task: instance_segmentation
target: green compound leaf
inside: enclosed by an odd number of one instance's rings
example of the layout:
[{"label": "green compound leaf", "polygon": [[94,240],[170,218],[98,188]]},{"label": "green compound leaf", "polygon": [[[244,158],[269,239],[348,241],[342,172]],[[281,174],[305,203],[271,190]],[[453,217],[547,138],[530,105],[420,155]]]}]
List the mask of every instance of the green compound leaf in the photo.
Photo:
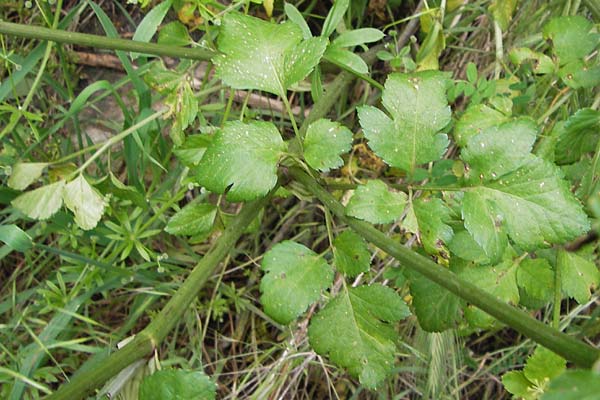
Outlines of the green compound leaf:
[{"label": "green compound leaf", "polygon": [[362,286],[343,290],[312,318],[308,331],[310,344],[318,354],[329,357],[336,365],[347,368],[352,375],[358,378],[361,384],[373,390],[393,369],[398,335],[391,323],[398,321],[411,314],[404,301],[393,289],[377,284],[369,286]]},{"label": "green compound leaf", "polygon": [[544,347],[538,346],[530,357],[528,357],[526,364],[523,370],[525,377],[531,382],[538,387],[544,387],[548,380],[552,379],[560,375],[566,368],[566,361],[561,357]]},{"label": "green compound leaf", "polygon": [[597,400],[600,392],[600,373],[592,370],[568,370],[563,373],[551,381],[548,388],[541,398],[541,400]]},{"label": "green compound leaf", "polygon": [[319,62],[328,44],[328,39],[320,37],[312,38],[303,41],[303,36],[301,28],[293,22],[285,22],[281,24],[270,23],[254,17],[232,12],[225,15],[218,40],[218,48],[221,53],[213,58],[218,76],[222,79],[225,84],[237,89],[256,89],[279,95],[284,95],[286,90],[292,85],[305,78]]},{"label": "green compound leaf", "polygon": [[45,163],[18,163],[13,166],[7,185],[11,188],[17,190],[24,190],[31,184],[41,176],[44,169],[49,164]]},{"label": "green compound leaf", "polygon": [[462,212],[466,228],[494,263],[500,258],[505,247],[507,234],[519,246],[525,250],[532,250],[556,243],[561,243],[575,238],[589,229],[589,221],[580,204],[571,193],[559,170],[554,164],[531,156],[529,162],[520,168],[493,181],[484,182],[479,186],[470,187],[464,197]]},{"label": "green compound leaf", "polygon": [[431,254],[437,254],[446,249],[445,246],[452,238],[453,232],[452,228],[445,223],[450,221],[451,211],[440,198],[419,198],[414,200],[408,210],[403,226],[411,232],[417,234],[426,251]]},{"label": "green compound leaf", "polygon": [[557,259],[557,265],[560,270],[561,276],[561,286],[564,294],[575,299],[580,304],[587,302],[591,296],[591,292],[590,288],[597,287],[600,282],[600,272],[595,264],[574,253],[563,250],[559,252]]},{"label": "green compound leaf", "polygon": [[422,329],[428,332],[440,332],[456,327],[460,318],[460,299],[449,291],[419,274],[415,272],[405,271],[409,281],[410,292],[412,296],[412,307]]},{"label": "green compound leaf", "polygon": [[275,186],[277,179],[277,167],[279,159],[286,147],[275,125],[267,122],[254,122],[247,124],[237,121],[226,123],[222,130],[218,131],[198,165],[197,181],[209,190],[216,193],[223,193],[231,186],[226,198],[231,201],[242,201],[251,200],[266,194]]},{"label": "green compound leaf", "polygon": [[534,122],[529,119],[522,118],[485,129],[479,134],[470,138],[465,149],[461,152],[461,157],[468,165],[471,174],[475,179],[486,180],[492,180],[502,176],[520,167],[529,161],[532,147],[536,139],[537,128]]},{"label": "green compound leaf", "polygon": [[333,270],[321,257],[301,244],[290,241],[285,241],[275,246],[265,254],[261,266],[266,273],[260,283],[261,301],[267,314],[280,324],[288,324],[298,317],[312,304],[319,299],[321,292],[331,285],[333,278]]},{"label": "green compound leaf", "polygon": [[400,218],[405,206],[407,198],[406,194],[402,192],[393,192],[389,191],[386,184],[379,180],[369,180],[366,185],[362,185],[358,187],[346,207],[346,214],[353,217],[377,224],[383,224],[393,222]]},{"label": "green compound leaf", "polygon": [[462,147],[466,146],[470,138],[479,134],[481,131],[507,121],[510,119],[508,116],[485,105],[481,104],[477,104],[468,107],[466,111],[456,123],[453,133],[454,138],[458,145]]},{"label": "green compound leaf", "polygon": [[335,238],[333,244],[334,260],[334,264],[339,271],[350,277],[354,277],[361,273],[369,271],[370,265],[370,259],[371,255],[366,242],[362,237],[352,231],[347,230]]},{"label": "green compound leaf", "polygon": [[325,172],[343,165],[343,161],[340,155],[346,153],[351,149],[352,143],[352,132],[344,126],[336,122],[333,122],[327,119],[319,119],[313,123],[308,127],[304,141],[304,156],[307,162],[312,168]]},{"label": "green compound leaf", "polygon": [[549,23],[544,26],[543,31],[544,38],[551,40],[555,54],[559,57],[561,66],[573,60],[580,60],[584,58],[598,46],[599,40],[599,34],[590,32],[593,27],[593,23],[581,16],[564,16],[551,19]]},{"label": "green compound leaf", "polygon": [[65,186],[65,181],[61,180],[52,184],[46,185],[32,191],[24,193],[14,199],[11,203],[14,207],[32,219],[44,220],[49,218],[57,212],[61,206],[63,201],[63,193]]},{"label": "green compound leaf", "polygon": [[87,181],[82,175],[80,175],[65,186],[63,198],[66,206],[74,213],[75,221],[79,227],[85,230],[89,230],[94,228],[102,217],[106,203],[104,199]]},{"label": "green compound leaf", "polygon": [[217,208],[214,204],[192,203],[194,204],[189,204],[172,216],[164,230],[173,235],[199,235],[208,233],[212,229],[217,213]]},{"label": "green compound leaf", "polygon": [[371,148],[378,155],[389,165],[412,173],[417,165],[439,159],[446,149],[448,142],[447,136],[438,132],[450,122],[451,112],[446,100],[446,78],[442,73],[435,71],[425,71],[412,74],[390,74],[386,82],[382,97],[382,104],[389,113],[391,118],[377,108],[369,106],[363,106],[358,109],[358,114],[362,128]]},{"label": "green compound leaf", "polygon": [[[520,299],[516,274],[519,264],[513,260],[514,252],[511,250],[507,250],[504,261],[498,265],[492,266],[481,266],[469,264],[459,269],[457,274],[469,282],[486,291],[501,300],[514,305],[518,304]],[[484,312],[472,305],[468,305],[465,311],[465,316],[467,320],[472,327],[483,328],[488,328],[493,326],[496,320]]]},{"label": "green compound leaf", "polygon": [[145,377],[140,386],[139,395],[139,400],[214,400],[216,396],[216,386],[207,375],[200,371],[170,370],[160,370],[149,376]]},{"label": "green compound leaf", "polygon": [[562,373],[566,367],[566,363],[564,359],[547,349],[540,346],[534,352],[528,359],[524,368],[522,371],[512,371],[502,376],[502,382],[506,389],[512,394],[526,400],[536,400],[547,390],[548,382]]}]

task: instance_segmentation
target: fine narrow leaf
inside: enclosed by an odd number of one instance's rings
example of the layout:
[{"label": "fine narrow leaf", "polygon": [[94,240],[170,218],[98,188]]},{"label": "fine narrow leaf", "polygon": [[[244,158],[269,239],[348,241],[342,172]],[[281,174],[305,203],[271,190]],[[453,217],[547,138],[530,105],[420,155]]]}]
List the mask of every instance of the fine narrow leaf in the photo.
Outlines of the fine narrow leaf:
[{"label": "fine narrow leaf", "polygon": [[379,180],[369,180],[366,185],[361,185],[356,189],[354,194],[346,207],[346,214],[353,217],[373,223],[380,224],[390,223],[395,221],[400,218],[405,206],[407,197],[405,193],[401,192],[393,192],[389,191],[386,184]]},{"label": "fine narrow leaf", "polygon": [[221,53],[213,58],[218,76],[229,86],[239,89],[256,89],[279,95],[285,95],[285,90],[307,76],[318,63],[328,43],[326,38],[313,38],[303,41],[303,34],[301,28],[293,22],[285,22],[281,24],[270,23],[251,16],[231,12],[224,16],[220,34],[218,40],[218,48]]},{"label": "fine narrow leaf", "polygon": [[397,293],[391,289],[378,284],[363,286],[343,290],[312,318],[308,331],[310,344],[318,354],[327,356],[339,366],[347,368],[352,375],[359,378],[360,383],[373,390],[393,369],[398,334],[390,323],[401,320],[410,314],[408,307]]},{"label": "fine narrow leaf", "polygon": [[286,15],[289,20],[297,25],[301,30],[303,34],[304,39],[308,39],[312,37],[312,34],[310,29],[304,18],[298,9],[291,3],[285,2],[284,5],[284,10]]},{"label": "fine narrow leaf", "polygon": [[217,212],[217,207],[212,204],[194,203],[186,206],[171,217],[165,229],[165,231],[173,235],[199,235],[208,233],[212,229]]},{"label": "fine narrow leaf", "polygon": [[95,228],[104,213],[105,202],[104,198],[92,187],[82,175],[80,175],[64,187],[64,200],[66,207],[70,209],[74,214],[77,225],[84,230],[89,230]]},{"label": "fine narrow leaf", "polygon": [[341,33],[332,43],[333,46],[342,47],[352,47],[367,43],[375,42],[380,40],[384,37],[384,33],[377,29],[373,28],[363,28],[359,29],[351,30]]},{"label": "fine narrow leaf", "polygon": [[479,134],[470,138],[465,149],[461,152],[461,157],[468,165],[471,175],[476,179],[493,180],[524,165],[529,159],[532,147],[536,139],[537,128],[533,120],[522,118],[491,127],[484,130]]},{"label": "fine narrow leaf", "polygon": [[410,281],[409,285],[412,298],[412,307],[422,329],[428,332],[439,332],[456,327],[460,318],[460,299],[447,290],[428,279],[417,273],[405,271]]},{"label": "fine narrow leaf", "polygon": [[309,125],[304,141],[304,156],[307,162],[312,168],[325,172],[343,165],[343,161],[340,155],[346,153],[351,149],[352,141],[352,132],[344,126],[336,122],[333,122],[327,119],[320,119]]},{"label": "fine narrow leaf", "polygon": [[222,130],[217,132],[198,166],[198,182],[209,190],[216,193],[223,193],[231,186],[227,196],[230,201],[241,201],[250,200],[266,194],[275,186],[277,179],[277,164],[286,146],[274,124],[266,122],[254,122],[247,124],[237,121],[226,123]]},{"label": "fine narrow leaf", "polygon": [[45,163],[16,163],[12,168],[11,174],[9,178],[7,183],[9,187],[18,190],[24,190],[31,184],[41,176],[44,169],[49,164]]},{"label": "fine narrow leaf", "polygon": [[368,66],[364,60],[360,56],[353,52],[336,46],[329,46],[324,55],[327,60],[334,63],[347,68],[359,74],[367,74],[369,71]]},{"label": "fine narrow leaf", "polygon": [[[157,31],[158,27],[166,15],[173,1],[174,0],[166,0],[152,8],[141,21],[136,30],[132,40],[144,42],[149,42]],[[141,55],[138,53],[131,53],[131,58],[134,60]]]},{"label": "fine narrow leaf", "polygon": [[600,272],[595,264],[574,253],[560,250],[557,259],[557,264],[561,274],[561,284],[562,290],[566,295],[575,299],[578,303],[582,304],[588,301],[591,296],[591,288],[597,287],[600,283]]},{"label": "fine narrow leaf", "polygon": [[167,399],[172,400],[214,400],[216,396],[216,386],[207,375],[200,371],[172,370],[161,370],[153,373],[152,375],[145,377],[140,386],[139,393],[139,400],[163,400]]},{"label": "fine narrow leaf", "polygon": [[389,165],[412,173],[417,165],[439,159],[446,149],[448,142],[447,136],[438,132],[449,123],[451,114],[445,95],[446,79],[442,73],[435,71],[426,71],[413,74],[390,74],[386,82],[382,97],[382,103],[392,118],[376,108],[369,106],[363,106],[358,109],[359,120],[365,135],[369,141],[369,146]]},{"label": "fine narrow leaf", "polygon": [[344,15],[349,7],[350,0],[335,0],[333,6],[330,10],[323,25],[322,34],[323,37],[329,37],[335,30],[342,20]]},{"label": "fine narrow leaf", "polygon": [[367,244],[362,237],[350,230],[346,230],[334,239],[333,245],[334,257],[334,264],[339,271],[350,277],[354,277],[361,273],[369,270],[370,266],[370,259],[371,255],[368,249]]},{"label": "fine narrow leaf", "polygon": [[11,248],[17,251],[24,252],[28,250],[33,246],[33,242],[31,237],[19,227],[13,224],[9,225],[0,225],[0,241],[4,243]]},{"label": "fine narrow leaf", "polygon": [[66,181],[62,180],[51,184],[46,185],[32,191],[23,194],[14,199],[11,203],[14,207],[29,217],[33,219],[45,220],[57,212],[61,206],[63,201],[63,193]]},{"label": "fine narrow leaf", "polygon": [[445,245],[452,239],[453,233],[452,228],[447,223],[450,219],[450,210],[440,198],[418,198],[413,201],[404,221],[403,226],[412,232],[417,234],[426,251],[432,254],[437,254],[445,249]]},{"label": "fine narrow leaf", "polygon": [[589,222],[580,204],[570,192],[557,167],[546,161],[531,156],[530,160],[527,164],[495,181],[484,182],[479,186],[470,187],[464,197],[462,210],[465,226],[492,260],[497,260],[506,240],[505,231],[515,243],[525,250],[533,250],[554,243],[561,243],[575,238],[589,229]]},{"label": "fine narrow leaf", "polygon": [[267,314],[280,324],[288,324],[298,317],[312,304],[319,299],[321,292],[331,285],[333,278],[333,270],[323,258],[301,244],[290,241],[285,241],[276,245],[264,255],[261,267],[266,274],[262,279],[260,284],[261,296],[261,301]]}]

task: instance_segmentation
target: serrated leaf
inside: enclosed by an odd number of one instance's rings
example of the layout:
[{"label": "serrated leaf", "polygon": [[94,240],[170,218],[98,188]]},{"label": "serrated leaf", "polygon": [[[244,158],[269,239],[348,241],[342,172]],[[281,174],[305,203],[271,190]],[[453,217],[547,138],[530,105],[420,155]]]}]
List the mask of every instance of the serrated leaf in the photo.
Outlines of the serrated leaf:
[{"label": "serrated leaf", "polygon": [[470,138],[477,135],[483,130],[507,121],[511,118],[483,104],[476,104],[468,107],[466,111],[456,123],[453,133],[454,138],[458,145],[462,147],[466,146]]},{"label": "serrated leaf", "polygon": [[484,129],[481,133],[468,139],[466,148],[461,152],[461,157],[467,164],[474,179],[487,180],[492,180],[502,176],[520,167],[529,161],[532,148],[536,139],[537,127],[531,119],[521,118]]},{"label": "serrated leaf", "polygon": [[562,243],[575,238],[589,229],[589,221],[580,204],[572,194],[556,166],[544,160],[531,156],[529,162],[518,169],[494,181],[483,182],[482,185],[470,187],[464,197],[462,212],[466,227],[493,262],[498,259],[505,242],[505,231],[518,246],[526,250],[533,250],[554,243]]},{"label": "serrated leaf", "polygon": [[560,270],[561,276],[561,284],[562,290],[566,295],[575,299],[580,304],[587,302],[591,296],[591,292],[590,288],[597,287],[600,283],[600,272],[595,264],[574,253],[560,250],[557,259],[557,266]]},{"label": "serrated leaf", "polygon": [[460,317],[459,311],[460,299],[449,291],[430,280],[415,272],[409,272],[405,272],[410,281],[409,285],[412,298],[412,307],[422,329],[428,332],[441,332],[456,327]]},{"label": "serrated leaf", "polygon": [[450,241],[453,235],[453,231],[451,227],[445,223],[450,220],[450,210],[441,199],[432,197],[427,198],[418,198],[413,200],[410,208],[407,214],[414,216],[414,222],[410,228],[407,227],[411,232],[417,234],[426,251],[432,254],[437,254],[444,249],[446,244]]},{"label": "serrated leaf", "polygon": [[285,95],[285,91],[292,85],[305,78],[318,63],[325,50],[328,42],[327,38],[313,38],[303,41],[302,30],[295,24],[291,22],[286,22],[279,24],[270,23],[251,16],[231,12],[224,16],[220,34],[218,40],[218,48],[221,53],[213,58],[217,73],[224,83],[236,89],[256,89],[279,95]]},{"label": "serrated leaf", "polygon": [[559,57],[561,66],[571,61],[583,59],[585,57],[598,46],[598,42],[599,37],[597,33],[589,33],[593,27],[593,23],[581,16],[564,16],[554,18],[544,26],[543,31],[544,38],[551,40],[555,54]]},{"label": "serrated leaf", "polygon": [[[457,274],[469,282],[488,292],[500,300],[515,305],[519,304],[519,290],[518,290],[516,273],[518,266],[518,262],[513,261],[514,251],[507,251],[503,262],[494,266],[489,266],[467,265],[460,269]],[[483,311],[469,304],[465,312],[465,316],[471,326],[479,328],[489,328],[495,323],[495,319]]]},{"label": "serrated leaf", "polygon": [[379,180],[369,180],[366,185],[359,185],[346,207],[346,214],[353,217],[377,224],[383,224],[393,222],[400,218],[405,206],[407,198],[406,194],[402,192],[393,192],[389,191],[386,184]]},{"label": "serrated leaf", "polygon": [[247,124],[237,121],[225,123],[222,130],[218,131],[212,141],[198,165],[197,181],[209,190],[216,193],[223,193],[231,186],[227,195],[229,201],[240,201],[251,200],[266,194],[275,186],[277,179],[277,167],[279,159],[285,149],[285,145],[275,125],[267,122],[254,122]]},{"label": "serrated leaf", "polygon": [[489,258],[483,250],[470,234],[465,230],[460,230],[455,232],[451,240],[448,244],[449,251],[463,260],[472,261],[478,264],[485,264],[489,263]]},{"label": "serrated leaf", "polygon": [[10,202],[14,207],[29,217],[33,219],[43,220],[47,219],[57,212],[61,206],[63,201],[63,193],[65,186],[65,180],[59,181],[22,194]]},{"label": "serrated leaf", "polygon": [[378,155],[390,166],[399,168],[410,173],[414,170],[416,166],[431,161],[438,160],[445,151],[448,143],[447,136],[438,132],[450,122],[451,113],[445,96],[446,79],[442,73],[435,71],[426,71],[413,74],[390,74],[386,82],[382,97],[382,103],[391,116],[391,118],[375,107],[365,106],[358,108],[358,114],[362,128],[371,148]]},{"label": "serrated leaf", "polygon": [[550,57],[540,52],[536,52],[526,47],[518,47],[510,50],[509,56],[512,63],[518,66],[529,60],[534,61],[533,66],[533,71],[538,74],[549,74],[555,72],[556,66]]},{"label": "serrated leaf", "polygon": [[530,357],[528,357],[526,364],[523,370],[525,377],[531,382],[538,387],[543,388],[548,381],[560,375],[566,368],[566,361],[561,357],[544,347],[538,346]]},{"label": "serrated leaf", "polygon": [[561,67],[558,74],[566,85],[574,89],[585,88],[591,88],[600,85],[600,65],[594,65],[581,60],[574,60]]},{"label": "serrated leaf", "polygon": [[65,186],[63,196],[66,207],[70,209],[74,214],[76,224],[81,228],[85,230],[89,230],[94,228],[102,217],[106,203],[104,199],[87,181],[82,175],[80,175]]},{"label": "serrated leaf", "polygon": [[522,371],[510,371],[502,376],[502,382],[506,390],[510,393],[524,400],[536,400],[537,396],[532,389],[531,381],[529,382]]},{"label": "serrated leaf", "polygon": [[600,111],[595,110],[588,108],[583,108],[576,112],[566,120],[562,128],[558,130],[558,139],[556,144],[555,153],[556,162],[560,164],[567,164],[579,161],[583,154],[593,151],[596,147],[598,140],[598,129],[600,126]]},{"label": "serrated leaf", "polygon": [[0,241],[4,243],[11,248],[15,250],[20,252],[24,252],[30,249],[34,244],[31,237],[27,233],[17,226],[13,224],[8,225],[0,225]]},{"label": "serrated leaf", "polygon": [[217,208],[214,204],[198,203],[193,203],[187,205],[171,217],[165,228],[165,231],[173,235],[195,235],[206,234],[212,229],[217,213]]},{"label": "serrated leaf", "polygon": [[319,299],[321,292],[331,285],[333,278],[333,270],[323,258],[301,244],[290,241],[284,241],[275,246],[265,254],[261,266],[265,274],[261,280],[260,289],[262,294],[261,301],[266,313],[276,321],[282,324],[288,324],[298,317],[312,304]]},{"label": "serrated leaf", "polygon": [[408,307],[397,293],[391,289],[378,284],[362,286],[343,290],[312,318],[308,331],[310,344],[318,354],[329,357],[334,363],[349,370],[350,374],[358,378],[361,384],[373,390],[393,370],[398,334],[391,324],[404,318],[410,314]]},{"label": "serrated leaf", "polygon": [[18,163],[12,166],[12,171],[6,184],[11,188],[17,190],[24,190],[42,175],[43,170],[47,167],[48,163]]},{"label": "serrated leaf", "polygon": [[207,375],[200,371],[170,370],[160,370],[144,378],[140,386],[139,395],[139,400],[214,400],[216,396],[216,386]]},{"label": "serrated leaf", "polygon": [[337,38],[333,40],[332,45],[339,47],[352,47],[367,43],[375,42],[380,40],[384,37],[384,33],[378,29],[372,28],[360,28],[362,29],[357,29],[346,31],[340,34]]},{"label": "serrated leaf", "polygon": [[325,172],[339,167],[344,164],[340,155],[346,153],[351,149],[352,143],[352,132],[344,126],[336,122],[333,122],[327,119],[320,119],[309,125],[304,140],[304,156],[307,162],[312,168]]},{"label": "serrated leaf", "polygon": [[189,168],[195,167],[201,160],[207,148],[212,141],[212,136],[201,134],[196,135],[191,135],[187,137],[183,145],[173,149],[174,154]]},{"label": "serrated leaf", "polygon": [[521,263],[517,271],[517,280],[520,290],[524,291],[530,301],[547,303],[552,300],[554,289],[554,272],[551,266],[547,260],[541,258],[535,259],[526,258]]},{"label": "serrated leaf", "polygon": [[346,230],[335,238],[333,242],[334,262],[335,267],[342,273],[350,277],[354,277],[361,273],[369,271],[370,265],[370,260],[371,256],[367,244],[363,238],[350,230]]},{"label": "serrated leaf", "polygon": [[600,373],[592,370],[568,370],[563,373],[551,381],[546,391],[540,400],[597,400],[600,392]]}]

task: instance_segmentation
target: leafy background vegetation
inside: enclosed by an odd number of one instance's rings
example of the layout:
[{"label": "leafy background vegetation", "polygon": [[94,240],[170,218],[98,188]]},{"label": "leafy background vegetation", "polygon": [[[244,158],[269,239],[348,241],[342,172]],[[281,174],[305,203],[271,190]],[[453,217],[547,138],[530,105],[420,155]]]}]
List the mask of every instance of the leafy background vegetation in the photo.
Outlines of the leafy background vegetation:
[{"label": "leafy background vegetation", "polygon": [[[122,399],[195,398],[331,398],[534,399],[595,398],[599,392],[595,346],[599,337],[597,220],[600,215],[598,148],[600,66],[598,62],[598,1],[297,1],[293,2],[182,0],[129,2],[54,1],[0,3],[1,21],[165,44],[171,50],[144,47],[102,51],[97,38],[68,45],[27,39],[27,32],[0,35],[1,242],[0,255],[0,398],[40,398],[61,388],[53,398],[81,398],[84,387]],[[479,309],[500,303],[495,319]],[[515,305],[526,313],[498,315]],[[569,335],[551,341],[552,328]],[[378,226],[388,237],[379,236],[367,222]],[[480,300],[478,288],[493,295]],[[545,341],[560,356],[535,342]]]}]

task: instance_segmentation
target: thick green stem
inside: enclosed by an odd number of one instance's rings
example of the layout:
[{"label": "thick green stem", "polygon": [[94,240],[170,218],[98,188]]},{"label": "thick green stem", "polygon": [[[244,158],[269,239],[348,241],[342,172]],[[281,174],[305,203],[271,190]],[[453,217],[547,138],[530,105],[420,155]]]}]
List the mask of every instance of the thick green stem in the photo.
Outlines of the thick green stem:
[{"label": "thick green stem", "polygon": [[544,324],[522,311],[501,301],[487,292],[472,284],[460,278],[449,270],[435,263],[429,259],[409,249],[400,243],[391,239],[368,223],[346,216],[344,207],[314,179],[299,168],[294,167],[289,170],[291,176],[301,183],[341,220],[367,240],[394,257],[404,266],[421,274],[454,294],[479,308],[497,319],[568,360],[583,368],[590,368],[600,357],[600,351],[580,341]]},{"label": "thick green stem", "polygon": [[26,38],[44,40],[59,43],[68,44],[113,50],[118,50],[179,58],[198,60],[209,60],[214,55],[213,51],[208,49],[190,48],[120,39],[88,34],[79,33],[55,29],[51,29],[37,26],[18,24],[0,21],[0,34],[12,35]]},{"label": "thick green stem", "polygon": [[134,340],[121,349],[116,351],[94,368],[89,368],[46,399],[51,400],[74,400],[83,398],[89,393],[132,363],[149,355],[156,349],[175,325],[179,323],[184,313],[222,260],[232,249],[244,230],[248,226],[270,199],[270,195],[246,205],[238,215],[225,230],[214,246],[202,259],[192,271],[188,277],[162,310],[144,330],[137,334]]}]

